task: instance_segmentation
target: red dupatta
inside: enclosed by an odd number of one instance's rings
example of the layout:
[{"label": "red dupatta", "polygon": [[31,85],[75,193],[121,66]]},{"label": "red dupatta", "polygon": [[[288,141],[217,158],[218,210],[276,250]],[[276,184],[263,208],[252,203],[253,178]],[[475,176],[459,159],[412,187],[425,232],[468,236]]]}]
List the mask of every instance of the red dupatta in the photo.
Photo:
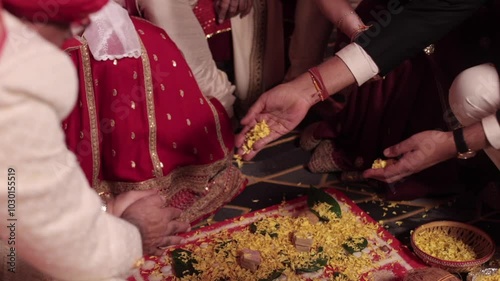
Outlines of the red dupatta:
[{"label": "red dupatta", "polygon": [[111,61],[97,61],[93,59],[84,40],[68,42],[66,49],[77,66],[81,80],[79,103],[63,124],[70,149],[74,151],[87,177],[97,191],[117,194],[132,190],[159,189],[169,205],[183,209],[183,219],[194,221],[214,211],[241,191],[245,181],[241,173],[232,163],[234,143],[230,121],[224,109],[216,99],[209,100],[202,95],[190,70],[181,53],[163,30],[144,20],[132,18],[143,45],[142,58],[127,58]]}]

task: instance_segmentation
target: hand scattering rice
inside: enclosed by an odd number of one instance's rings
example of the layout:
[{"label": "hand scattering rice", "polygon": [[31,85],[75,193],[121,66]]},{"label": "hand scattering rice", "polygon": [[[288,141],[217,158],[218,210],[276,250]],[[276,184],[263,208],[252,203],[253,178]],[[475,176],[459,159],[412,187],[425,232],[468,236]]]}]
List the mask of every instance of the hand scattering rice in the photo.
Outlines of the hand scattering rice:
[{"label": "hand scattering rice", "polygon": [[271,131],[265,120],[261,120],[263,121],[258,122],[246,135],[245,141],[243,145],[243,152],[244,154],[248,154],[253,148],[254,143],[259,140],[269,135]]},{"label": "hand scattering rice", "polygon": [[445,230],[435,230],[433,231],[423,231],[415,235],[414,242],[424,252],[432,256],[443,260],[452,261],[468,261],[476,259],[476,254],[472,248],[461,240],[448,234]]},{"label": "hand scattering rice", "polygon": [[[245,136],[245,140],[242,148],[243,150],[243,154],[248,154],[253,148],[254,143],[259,140],[269,135],[271,131],[265,120],[263,120],[254,125],[256,126],[254,126]],[[241,168],[243,164],[241,155],[235,155],[234,157],[237,163],[238,167],[240,167]]]}]

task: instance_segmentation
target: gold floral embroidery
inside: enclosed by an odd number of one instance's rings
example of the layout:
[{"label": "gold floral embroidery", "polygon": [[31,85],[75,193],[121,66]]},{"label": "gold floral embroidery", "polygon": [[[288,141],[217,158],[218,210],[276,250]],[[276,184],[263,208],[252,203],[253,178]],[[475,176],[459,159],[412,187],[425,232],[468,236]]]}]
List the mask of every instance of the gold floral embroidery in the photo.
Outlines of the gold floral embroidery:
[{"label": "gold floral embroidery", "polygon": [[131,132],[131,139],[134,140],[136,136],[134,132]]},{"label": "gold floral embroidery", "polygon": [[166,35],[162,33],[160,34],[162,38],[166,40],[168,38],[165,36]]},{"label": "gold floral embroidery", "polygon": [[138,77],[138,74],[135,70],[133,73],[133,78],[135,81]]},{"label": "gold floral embroidery", "polygon": [[111,119],[110,121],[110,125],[111,127],[115,127],[115,120]]},{"label": "gold floral embroidery", "polygon": [[84,134],[83,131],[80,131],[80,139],[83,139],[84,138]]},{"label": "gold floral embroidery", "polygon": [[167,119],[169,120],[173,119],[172,118],[171,114],[167,114]]},{"label": "gold floral embroidery", "polygon": [[204,102],[203,98],[198,99],[200,100],[200,104],[203,105],[204,103]]},{"label": "gold floral embroidery", "polygon": [[113,148],[112,150],[111,153],[112,151],[112,156],[115,157],[116,156],[116,152]]},{"label": "gold floral embroidery", "polygon": [[158,61],[158,56],[155,54],[153,54],[153,57],[154,61]]},{"label": "gold floral embroidery", "polygon": [[187,125],[190,126],[191,126],[191,123],[190,119],[186,119]]},{"label": "gold floral embroidery", "polygon": [[179,92],[180,96],[183,97],[184,97],[184,91],[181,89]]},{"label": "gold floral embroidery", "polygon": [[162,84],[160,84],[160,87],[162,91],[165,91],[165,86]]},{"label": "gold floral embroidery", "polygon": [[117,96],[118,92],[117,93],[117,89],[113,89],[113,93],[112,94],[113,96]]},{"label": "gold floral embroidery", "polygon": [[136,108],[136,105],[134,101],[131,101],[131,108],[134,109]]},{"label": "gold floral embroidery", "polygon": [[132,168],[136,168],[136,163],[133,161],[131,161],[131,166]]},{"label": "gold floral embroidery", "polygon": [[176,67],[177,65],[176,61],[174,60],[172,60],[172,63],[173,67]]},{"label": "gold floral embroidery", "polygon": [[118,63],[119,62],[115,59],[114,61],[113,59],[113,65],[115,65],[115,67]]},{"label": "gold floral embroidery", "polygon": [[187,208],[181,215],[181,219],[187,221],[191,221],[197,218],[202,214],[207,214],[212,212],[238,194],[244,186],[245,178],[241,173],[231,162],[232,158],[232,154],[214,163],[203,165],[187,166],[176,169],[167,175],[159,178],[154,178],[141,182],[112,182],[110,181],[102,182],[102,185],[116,195],[125,192],[133,190],[148,190],[155,189],[160,190],[160,194],[165,197],[168,205],[178,192],[188,192],[199,195],[197,201]]},{"label": "gold floral embroidery", "polygon": [[144,35],[145,34],[143,30],[141,29],[139,29],[137,30],[139,34]]}]

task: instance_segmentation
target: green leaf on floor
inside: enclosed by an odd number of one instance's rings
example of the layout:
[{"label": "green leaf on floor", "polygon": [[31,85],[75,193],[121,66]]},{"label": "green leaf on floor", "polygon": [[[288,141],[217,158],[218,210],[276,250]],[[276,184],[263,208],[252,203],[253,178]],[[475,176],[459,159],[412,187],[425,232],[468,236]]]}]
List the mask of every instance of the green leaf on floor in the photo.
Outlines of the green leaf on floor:
[{"label": "green leaf on floor", "polygon": [[280,277],[282,274],[284,270],[285,269],[277,269],[279,270],[274,270],[268,277],[260,279],[258,280],[261,281],[272,281]]},{"label": "green leaf on floor", "polygon": [[192,257],[192,253],[190,251],[182,249],[177,249],[173,251],[172,250],[173,267],[176,277],[180,278],[191,275],[197,275],[202,273],[194,268],[194,264],[199,263]]},{"label": "green leaf on floor", "polygon": [[345,250],[351,254],[355,253],[356,252],[360,252],[368,246],[368,242],[365,238],[361,237],[357,238],[350,238],[343,244],[342,245]]},{"label": "green leaf on floor", "polygon": [[318,271],[324,268],[328,263],[328,258],[323,252],[323,247],[319,247],[316,253],[315,254],[311,256],[311,260],[306,265],[298,268],[295,270],[299,273],[309,273]]},{"label": "green leaf on floor", "polygon": [[329,221],[336,218],[341,218],[342,214],[340,206],[338,202],[332,196],[321,189],[311,186],[309,189],[307,203],[309,208],[320,220],[325,221]]}]

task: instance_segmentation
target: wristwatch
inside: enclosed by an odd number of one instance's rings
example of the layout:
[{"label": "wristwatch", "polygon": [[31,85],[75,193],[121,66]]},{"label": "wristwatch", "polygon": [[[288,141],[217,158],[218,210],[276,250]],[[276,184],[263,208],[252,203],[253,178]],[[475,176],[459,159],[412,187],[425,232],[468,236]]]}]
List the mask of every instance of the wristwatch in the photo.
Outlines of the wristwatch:
[{"label": "wristwatch", "polygon": [[468,159],[474,157],[476,154],[476,152],[471,150],[466,144],[463,132],[463,128],[459,128],[455,130],[454,129],[453,134],[455,143],[457,151],[457,158],[462,159]]}]

